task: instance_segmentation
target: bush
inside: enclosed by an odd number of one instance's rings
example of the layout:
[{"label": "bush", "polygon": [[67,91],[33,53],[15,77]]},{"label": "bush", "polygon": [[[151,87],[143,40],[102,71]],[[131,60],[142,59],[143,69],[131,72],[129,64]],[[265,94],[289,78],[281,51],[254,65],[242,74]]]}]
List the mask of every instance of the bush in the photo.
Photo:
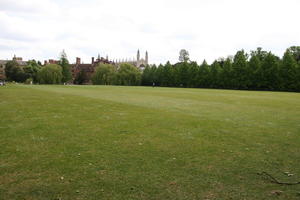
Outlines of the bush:
[{"label": "bush", "polygon": [[27,78],[29,79],[25,79],[27,80],[23,83],[28,84],[32,84],[33,83],[33,79],[31,78]]}]

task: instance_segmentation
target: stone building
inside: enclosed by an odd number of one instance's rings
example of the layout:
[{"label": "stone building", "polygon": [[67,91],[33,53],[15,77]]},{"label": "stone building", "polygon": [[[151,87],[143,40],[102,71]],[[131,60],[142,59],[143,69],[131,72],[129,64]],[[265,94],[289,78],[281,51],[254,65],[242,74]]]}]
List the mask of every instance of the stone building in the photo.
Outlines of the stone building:
[{"label": "stone building", "polygon": [[119,65],[123,63],[128,63],[133,65],[141,69],[144,69],[148,64],[148,53],[146,50],[145,57],[146,58],[141,58],[140,56],[140,52],[138,49],[137,53],[137,57],[133,59],[122,59],[122,60],[120,59],[115,61],[116,65]]}]

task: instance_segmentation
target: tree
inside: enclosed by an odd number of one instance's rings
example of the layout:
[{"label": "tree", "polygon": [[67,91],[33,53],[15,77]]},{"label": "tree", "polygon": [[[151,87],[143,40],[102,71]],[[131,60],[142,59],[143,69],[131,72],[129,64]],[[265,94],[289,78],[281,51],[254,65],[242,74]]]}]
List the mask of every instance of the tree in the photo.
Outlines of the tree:
[{"label": "tree", "polygon": [[284,54],[282,61],[280,65],[279,73],[280,81],[280,88],[283,90],[293,91],[296,90],[297,86],[296,84],[297,82],[297,62],[295,59],[295,58],[288,48],[287,50]]},{"label": "tree", "polygon": [[259,79],[259,85],[261,89],[268,90],[274,90],[279,89],[279,78],[278,73],[279,67],[279,58],[274,55],[270,52],[269,52],[263,61],[261,67],[258,72]]},{"label": "tree", "polygon": [[155,78],[156,76],[155,84],[158,86],[162,86],[163,81],[164,77],[163,76],[164,67],[161,63],[157,68],[155,72]]},{"label": "tree", "polygon": [[223,68],[221,76],[222,84],[223,84],[223,88],[232,88],[232,61],[229,57],[224,61],[223,66]]},{"label": "tree", "polygon": [[291,47],[287,49],[293,56],[299,65],[300,63],[300,46],[291,46]]},{"label": "tree", "polygon": [[62,74],[62,67],[58,65],[54,64],[49,64],[45,66],[38,72],[37,77],[39,83],[44,84],[60,84],[63,77]]},{"label": "tree", "polygon": [[243,51],[245,50],[240,50],[242,51],[238,51],[234,57],[233,66],[233,86],[238,89],[247,89],[249,84],[248,80],[247,67],[247,61],[248,55]]},{"label": "tree", "polygon": [[174,83],[173,76],[173,68],[169,61],[164,65],[163,71],[162,84],[164,86],[173,86],[173,81]]},{"label": "tree", "polygon": [[130,64],[126,63],[122,64],[121,63],[120,67],[117,72],[117,83],[120,85],[125,85],[129,86],[134,85],[140,85],[141,81],[141,73],[138,68]]},{"label": "tree", "polygon": [[147,86],[148,86],[152,85],[151,72],[151,68],[148,64],[143,71],[142,75],[142,79],[141,84]]},{"label": "tree", "polygon": [[28,78],[22,67],[21,67],[15,59],[11,60],[13,61],[8,61],[5,66],[5,73],[7,80],[11,81],[22,82],[23,82]]},{"label": "tree", "polygon": [[102,85],[111,85],[115,84],[116,74],[116,67],[110,64],[104,64],[100,63],[96,69],[96,70],[93,76],[92,77],[92,82],[93,84]]},{"label": "tree", "polygon": [[198,81],[198,87],[205,88],[209,87],[210,83],[209,77],[210,73],[210,69],[208,64],[207,63],[205,59],[202,64],[201,64],[199,68]]},{"label": "tree", "polygon": [[258,89],[260,87],[259,84],[260,80],[259,79],[259,74],[258,74],[261,67],[261,60],[260,56],[256,54],[252,54],[251,58],[250,58],[248,67],[249,73],[248,72],[249,78],[248,76],[249,82],[249,88],[252,89]]},{"label": "tree", "polygon": [[179,61],[182,62],[188,62],[189,60],[189,54],[187,50],[183,49],[181,49],[179,55],[180,53],[179,57]]},{"label": "tree", "polygon": [[33,82],[38,82],[38,78],[37,77],[38,73],[41,69],[42,68],[41,65],[40,65],[34,60],[30,60],[26,62],[28,63],[27,64],[23,69],[26,75],[27,79],[31,78]]},{"label": "tree", "polygon": [[221,83],[221,77],[222,69],[218,61],[214,61],[210,68],[209,81],[210,79],[210,87],[215,88],[220,88],[222,84]]},{"label": "tree", "polygon": [[62,82],[65,82],[63,83],[70,81],[72,78],[71,70],[68,59],[67,60],[67,56],[64,50],[63,50],[60,55],[59,65],[62,67],[62,76],[63,74]]},{"label": "tree", "polygon": [[197,63],[198,62],[192,62],[189,64],[188,73],[189,78],[187,82],[187,87],[197,87],[198,83],[198,77],[199,67]]}]

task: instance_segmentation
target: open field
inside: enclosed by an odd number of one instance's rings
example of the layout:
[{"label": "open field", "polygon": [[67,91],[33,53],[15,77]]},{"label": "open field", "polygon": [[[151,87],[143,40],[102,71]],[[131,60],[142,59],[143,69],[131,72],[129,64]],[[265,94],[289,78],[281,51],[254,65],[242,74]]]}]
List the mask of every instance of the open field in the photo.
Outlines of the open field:
[{"label": "open field", "polygon": [[[300,181],[300,93],[265,92],[195,89],[101,86],[47,86],[9,85],[0,89],[0,199],[52,200],[61,199],[183,199],[300,199],[300,185],[289,186],[274,184],[267,177],[258,175],[259,172],[266,171],[281,181],[291,182]],[[275,190],[283,191],[280,195],[275,194]],[[289,176],[283,172],[289,172]]]}]

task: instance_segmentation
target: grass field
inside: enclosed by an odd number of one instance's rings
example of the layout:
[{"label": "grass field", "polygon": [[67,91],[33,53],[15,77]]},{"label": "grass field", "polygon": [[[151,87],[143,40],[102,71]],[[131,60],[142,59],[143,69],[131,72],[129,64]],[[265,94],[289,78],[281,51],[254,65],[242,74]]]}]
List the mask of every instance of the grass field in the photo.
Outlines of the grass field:
[{"label": "grass field", "polygon": [[266,171],[281,181],[290,182],[300,181],[300,93],[264,92],[196,89],[155,88],[149,87],[85,86],[47,86],[9,85],[0,89],[0,199],[52,200],[79,199],[97,200],[102,199],[221,199],[300,199],[300,185],[289,186],[274,184],[267,178],[256,173]]}]

